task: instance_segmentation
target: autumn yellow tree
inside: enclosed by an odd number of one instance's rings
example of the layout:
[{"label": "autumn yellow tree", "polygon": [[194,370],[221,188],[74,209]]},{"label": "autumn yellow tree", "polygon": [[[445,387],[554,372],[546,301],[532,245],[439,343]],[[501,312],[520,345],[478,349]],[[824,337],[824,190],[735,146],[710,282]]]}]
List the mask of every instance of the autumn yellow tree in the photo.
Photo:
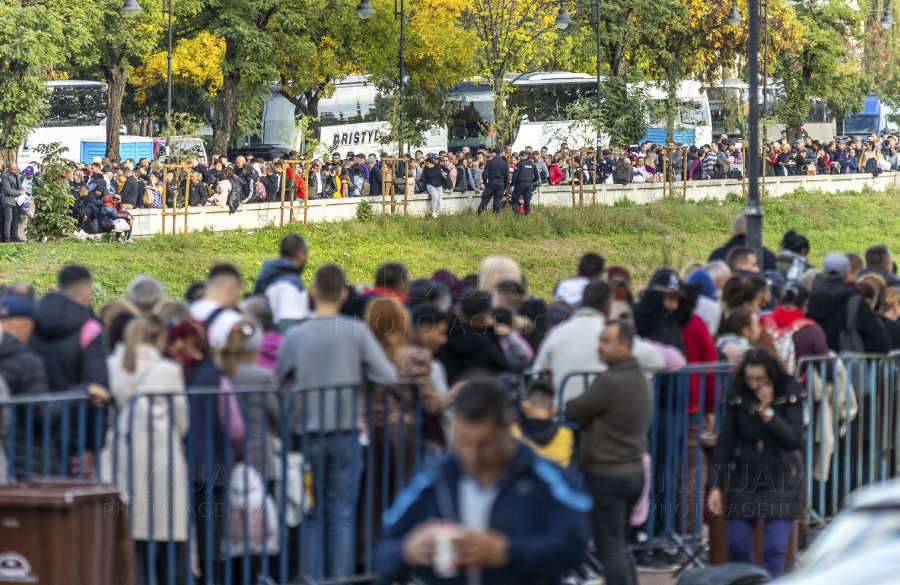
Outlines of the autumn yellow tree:
[{"label": "autumn yellow tree", "polygon": [[505,103],[509,85],[508,73],[532,71],[534,65],[543,61],[548,46],[552,46],[559,31],[553,23],[560,3],[553,0],[468,0],[461,16],[463,26],[474,33],[477,38],[475,49],[479,75],[487,79],[494,93],[494,129],[498,141],[503,142],[507,140],[517,120],[511,119]]},{"label": "autumn yellow tree", "polygon": [[[318,139],[318,106],[321,100],[331,96],[337,82],[351,74],[366,74],[379,93],[378,105],[383,110],[395,110],[398,89],[399,21],[394,17],[394,0],[373,0],[374,15],[362,21],[355,12],[359,0],[324,0],[315,8],[329,17],[308,21],[302,43],[293,47],[277,47],[275,57],[281,81],[279,91],[309,121],[307,133]],[[447,90],[473,71],[469,50],[475,39],[471,33],[456,27],[462,8],[462,0],[421,0],[414,3],[406,1],[405,46],[405,115],[404,143],[415,144],[422,132],[434,124],[445,122],[445,105]],[[390,111],[381,111],[378,119],[391,119]]]},{"label": "autumn yellow tree", "polygon": [[[172,83],[176,90],[174,109],[198,122],[207,101],[214,98],[222,88],[221,64],[224,53],[224,42],[209,31],[202,31],[193,37],[180,39],[173,45],[172,66]],[[134,132],[149,133],[154,118],[162,119],[165,107],[168,66],[167,50],[156,50],[140,57],[138,66],[129,71],[129,90],[126,119]]]}]

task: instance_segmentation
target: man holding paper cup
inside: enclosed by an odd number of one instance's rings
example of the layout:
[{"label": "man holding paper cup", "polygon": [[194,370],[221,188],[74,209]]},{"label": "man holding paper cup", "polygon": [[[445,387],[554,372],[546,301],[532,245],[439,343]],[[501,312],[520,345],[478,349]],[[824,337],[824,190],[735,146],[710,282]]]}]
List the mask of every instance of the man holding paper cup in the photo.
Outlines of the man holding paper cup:
[{"label": "man holding paper cup", "polygon": [[417,475],[384,515],[384,536],[377,549],[375,564],[382,583],[407,582],[415,575],[424,583],[455,583],[469,585],[518,585],[556,583],[585,560],[588,540],[588,513],[593,503],[590,497],[571,488],[559,467],[534,455],[529,448],[515,441],[509,433],[510,413],[504,391],[494,382],[480,380],[466,383],[460,390],[454,403],[455,442],[453,452],[436,466]]}]

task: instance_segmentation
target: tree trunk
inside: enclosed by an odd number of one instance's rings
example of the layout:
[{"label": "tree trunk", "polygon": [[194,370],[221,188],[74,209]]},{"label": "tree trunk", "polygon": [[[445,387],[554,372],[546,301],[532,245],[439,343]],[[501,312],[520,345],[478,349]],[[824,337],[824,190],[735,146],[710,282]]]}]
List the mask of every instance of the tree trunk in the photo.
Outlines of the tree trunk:
[{"label": "tree trunk", "polygon": [[125,123],[128,135],[140,135],[140,121],[137,115],[132,114],[125,117]]},{"label": "tree trunk", "polygon": [[503,76],[496,76],[493,81],[493,87],[494,101],[493,105],[494,113],[494,119],[495,145],[499,152],[503,153],[506,142],[508,129],[507,128],[507,120],[508,116],[506,116],[503,92]]},{"label": "tree trunk", "polygon": [[[2,116],[2,136],[0,136],[0,168],[5,170],[8,166],[10,162],[17,161],[18,152],[20,145],[9,145],[5,138],[10,136],[17,119],[17,112],[8,112]],[[22,81],[27,74],[28,67],[18,62],[12,62],[7,64],[13,75],[12,83],[17,83]]]},{"label": "tree trunk", "polygon": [[105,75],[108,86],[107,131],[106,157],[115,163],[120,160],[119,152],[120,146],[119,134],[122,123],[122,103],[126,87],[127,72],[125,63],[123,59],[121,62],[115,61],[111,62],[109,68],[105,70]]},{"label": "tree trunk", "polygon": [[0,169],[5,170],[8,166],[10,162],[17,161],[18,148],[12,148],[4,147],[0,146]]},{"label": "tree trunk", "polygon": [[[241,77],[234,72],[234,68],[230,67],[231,73],[223,75],[223,83],[220,104],[220,117],[219,124],[212,141],[211,151],[221,155],[225,155],[237,123],[236,102],[237,87]],[[226,39],[225,65],[233,64],[237,59],[234,40]]]},{"label": "tree trunk", "polygon": [[677,113],[677,87],[678,81],[670,78],[667,82],[667,98],[666,121],[666,143],[675,143],[675,121]]}]

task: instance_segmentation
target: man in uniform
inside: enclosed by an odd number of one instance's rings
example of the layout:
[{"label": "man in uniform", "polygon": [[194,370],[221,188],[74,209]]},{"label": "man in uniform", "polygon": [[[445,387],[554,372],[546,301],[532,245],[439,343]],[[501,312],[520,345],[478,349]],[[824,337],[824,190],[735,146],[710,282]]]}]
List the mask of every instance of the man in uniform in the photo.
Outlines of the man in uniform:
[{"label": "man in uniform", "polygon": [[493,209],[495,213],[500,213],[500,207],[502,198],[509,183],[509,172],[508,165],[502,157],[498,156],[496,150],[492,149],[491,153],[492,157],[485,164],[483,174],[483,179],[486,185],[482,195],[482,199],[478,209],[478,215],[483,214],[489,203],[493,197]]},{"label": "man in uniform", "polygon": [[525,216],[531,212],[531,202],[533,187],[533,183],[537,177],[537,168],[532,154],[521,159],[516,166],[512,176],[514,210],[516,214],[519,214],[519,198],[523,198],[524,212]]}]

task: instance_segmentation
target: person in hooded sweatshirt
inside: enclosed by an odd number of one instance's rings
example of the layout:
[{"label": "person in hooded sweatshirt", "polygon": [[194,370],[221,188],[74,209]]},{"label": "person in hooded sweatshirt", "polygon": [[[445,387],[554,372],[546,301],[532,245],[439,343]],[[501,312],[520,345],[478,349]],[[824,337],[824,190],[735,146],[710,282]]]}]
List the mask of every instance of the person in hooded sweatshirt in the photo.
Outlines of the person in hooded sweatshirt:
[{"label": "person in hooded sweatshirt", "polygon": [[[90,272],[82,266],[68,265],[59,272],[56,292],[45,295],[35,309],[35,329],[29,341],[29,347],[43,359],[50,392],[83,391],[93,398],[87,414],[87,440],[83,460],[74,455],[70,461],[73,471],[83,471],[85,475],[92,475],[96,461],[96,453],[102,446],[105,418],[100,408],[109,401],[107,359],[107,343],[102,331],[102,324],[94,317],[92,309],[92,278]],[[70,453],[77,453],[77,437],[72,433]],[[59,464],[59,457],[51,457],[51,467]],[[61,469],[51,469],[51,473],[61,473]],[[61,441],[50,441],[58,446]]]},{"label": "person in hooded sweatshirt", "polygon": [[47,374],[40,356],[26,346],[35,326],[35,317],[32,303],[26,299],[18,297],[9,297],[0,302],[0,328],[3,334],[0,343],[0,373],[8,384],[12,395],[39,394],[48,392]]},{"label": "person in hooded sweatshirt", "polygon": [[296,323],[309,317],[309,307],[308,294],[301,278],[308,256],[308,246],[305,239],[295,234],[287,234],[280,243],[280,258],[266,261],[259,274],[252,294],[263,295],[268,299],[277,331],[283,333]]},{"label": "person in hooded sweatshirt", "polygon": [[554,389],[552,384],[544,380],[536,380],[529,385],[525,392],[521,405],[523,415],[519,422],[513,424],[510,428],[511,435],[529,447],[539,456],[565,469],[569,466],[574,452],[575,436],[571,427],[561,425],[554,420],[558,409],[554,403]]}]

